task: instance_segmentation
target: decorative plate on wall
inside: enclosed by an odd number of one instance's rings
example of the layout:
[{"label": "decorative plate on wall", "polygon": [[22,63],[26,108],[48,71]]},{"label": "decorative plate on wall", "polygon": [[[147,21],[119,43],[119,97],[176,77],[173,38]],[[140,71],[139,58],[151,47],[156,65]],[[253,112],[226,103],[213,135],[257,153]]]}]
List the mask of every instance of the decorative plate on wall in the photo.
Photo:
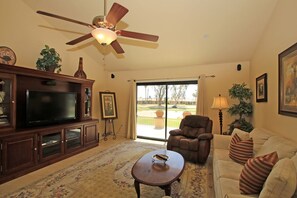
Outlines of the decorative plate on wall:
[{"label": "decorative plate on wall", "polygon": [[16,56],[13,50],[8,47],[2,46],[0,46],[0,63],[4,64],[13,65],[16,63]]}]

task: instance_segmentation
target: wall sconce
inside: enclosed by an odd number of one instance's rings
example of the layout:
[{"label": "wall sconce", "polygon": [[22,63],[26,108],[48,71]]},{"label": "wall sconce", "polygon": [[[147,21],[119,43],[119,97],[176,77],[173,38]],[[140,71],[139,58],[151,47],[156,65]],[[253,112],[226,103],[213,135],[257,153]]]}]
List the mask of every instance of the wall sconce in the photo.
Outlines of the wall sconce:
[{"label": "wall sconce", "polygon": [[217,109],[219,110],[219,114],[220,128],[220,134],[222,134],[222,122],[223,118],[222,109],[227,109],[229,107],[226,97],[222,97],[219,93],[219,97],[214,97],[212,106],[210,107],[213,109]]}]

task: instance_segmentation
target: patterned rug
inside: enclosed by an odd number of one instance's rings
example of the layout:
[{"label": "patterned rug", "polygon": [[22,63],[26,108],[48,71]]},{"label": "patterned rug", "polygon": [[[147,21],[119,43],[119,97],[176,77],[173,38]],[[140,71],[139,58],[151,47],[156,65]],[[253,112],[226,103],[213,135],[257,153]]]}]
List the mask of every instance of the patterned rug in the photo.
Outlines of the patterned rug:
[{"label": "patterned rug", "polygon": [[[18,198],[30,198],[35,197],[60,198],[69,197],[73,198],[96,197],[105,198],[103,197],[114,198],[132,198],[136,197],[133,178],[131,175],[131,170],[134,163],[144,154],[156,149],[165,148],[163,145],[150,144],[131,141],[126,141],[116,146],[100,152],[93,156],[72,166],[56,172],[44,178],[3,197]],[[180,182],[175,181],[172,185],[172,192],[171,197],[176,198],[191,198],[208,197],[209,190],[208,171],[207,166],[202,166],[187,162]],[[146,198],[156,198],[164,196],[164,191],[157,187],[146,186],[141,184],[140,187],[141,197]]]}]

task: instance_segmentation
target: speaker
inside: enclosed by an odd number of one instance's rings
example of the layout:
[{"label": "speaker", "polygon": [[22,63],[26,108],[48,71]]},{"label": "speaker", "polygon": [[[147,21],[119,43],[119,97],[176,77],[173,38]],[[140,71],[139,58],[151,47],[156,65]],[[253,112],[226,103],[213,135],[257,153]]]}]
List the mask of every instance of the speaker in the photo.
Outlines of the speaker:
[{"label": "speaker", "polygon": [[237,71],[240,71],[241,69],[241,64],[238,64],[237,67]]}]

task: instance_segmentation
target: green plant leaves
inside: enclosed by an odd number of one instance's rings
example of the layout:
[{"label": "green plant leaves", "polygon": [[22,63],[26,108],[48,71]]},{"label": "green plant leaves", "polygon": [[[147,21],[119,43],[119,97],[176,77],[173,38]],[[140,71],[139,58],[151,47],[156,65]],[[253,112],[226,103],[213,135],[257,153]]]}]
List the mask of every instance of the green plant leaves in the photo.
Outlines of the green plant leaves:
[{"label": "green plant leaves", "polygon": [[61,70],[61,64],[59,64],[62,60],[58,52],[53,48],[51,48],[47,45],[45,45],[45,48],[41,50],[40,54],[42,57],[43,58],[38,58],[36,65],[37,69],[44,71],[49,71],[52,66],[55,69],[53,70],[58,69],[58,74]]},{"label": "green plant leaves", "polygon": [[230,115],[234,116],[238,115],[240,117],[237,119],[228,126],[230,126],[229,131],[232,132],[234,128],[238,128],[245,131],[250,132],[253,128],[252,124],[246,121],[245,118],[251,116],[253,112],[253,108],[251,103],[250,100],[252,96],[252,92],[250,88],[247,88],[245,83],[241,83],[243,84],[233,84],[233,85],[229,90],[229,96],[234,99],[238,99],[239,103],[238,104],[234,104],[228,109],[228,113],[230,113]]}]

